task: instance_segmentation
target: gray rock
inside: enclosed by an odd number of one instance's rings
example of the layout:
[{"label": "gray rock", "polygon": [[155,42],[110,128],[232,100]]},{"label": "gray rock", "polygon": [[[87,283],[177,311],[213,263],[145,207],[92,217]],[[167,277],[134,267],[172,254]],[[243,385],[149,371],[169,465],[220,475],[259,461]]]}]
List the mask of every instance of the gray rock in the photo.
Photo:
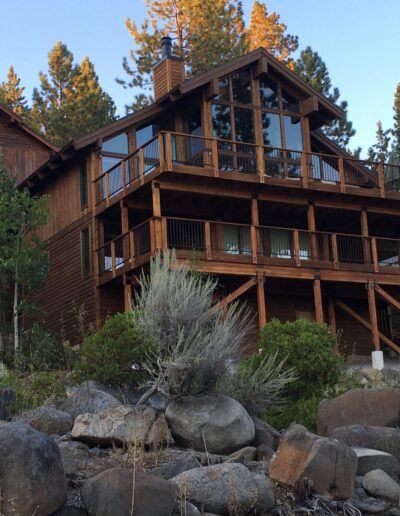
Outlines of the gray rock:
[{"label": "gray rock", "polygon": [[364,477],[363,482],[363,488],[371,495],[376,497],[385,499],[395,503],[398,503],[400,499],[400,487],[387,473],[382,470],[377,469],[367,473]]},{"label": "gray rock", "polygon": [[[158,411],[165,412],[167,407],[171,400],[172,399],[162,392],[156,392],[147,400],[146,400],[144,404]],[[139,401],[146,392],[145,388],[138,389],[134,389],[130,388],[124,393],[124,397],[125,403],[131,405],[136,406]]]},{"label": "gray rock", "polygon": [[319,404],[318,411],[318,433],[325,436],[330,434],[334,428],[355,425],[359,425],[380,426],[385,427],[396,426],[400,419],[400,389],[395,389],[388,388],[384,389],[353,389],[331,400],[324,400]]},{"label": "gray rock", "polygon": [[67,485],[58,447],[55,442],[45,434],[35,430],[27,424],[16,422],[12,422],[0,428],[0,482],[2,499],[1,508],[2,514],[20,516],[47,516],[63,506],[66,499]]},{"label": "gray rock", "polygon": [[73,438],[93,445],[105,445],[116,444],[121,445],[125,443],[138,443],[147,446],[151,446],[158,447],[169,443],[171,439],[170,432],[164,415],[156,412],[153,408],[142,406],[136,407],[120,406],[95,414],[82,414],[76,418],[71,434]]},{"label": "gray rock", "polygon": [[350,502],[363,513],[372,514],[381,513],[386,510],[387,506],[386,502],[369,496],[363,488],[356,488],[353,492]]},{"label": "gray rock", "polygon": [[383,470],[396,481],[398,480],[400,472],[400,464],[397,458],[390,454],[378,450],[354,447],[353,449],[357,456],[358,460],[358,466],[357,475],[363,476],[370,471],[377,469]]},{"label": "gray rock", "polygon": [[394,455],[400,462],[400,428],[392,428],[357,425],[348,426],[337,428],[332,430],[330,437],[338,440],[352,447],[368,448],[382,451]]},{"label": "gray rock", "polygon": [[4,388],[0,388],[0,420],[8,420],[10,416],[9,408],[11,403],[14,399],[15,393],[14,389],[10,388],[11,387],[8,387]]},{"label": "gray rock", "polygon": [[270,448],[266,445],[262,444],[257,447],[257,453],[256,460],[259,461],[267,462],[271,460],[275,454],[275,451],[271,448]]},{"label": "gray rock", "polygon": [[226,513],[234,507],[240,514],[256,509],[261,512],[271,510],[275,503],[275,499],[270,481],[266,476],[254,475],[242,464],[236,463],[224,463],[183,472],[169,481],[178,487],[178,497],[188,500],[202,510],[207,512]]},{"label": "gray rock", "polygon": [[54,434],[63,435],[69,432],[73,425],[73,421],[72,417],[69,413],[55,409],[54,407],[44,406],[36,409],[24,411],[16,416],[13,417],[13,421],[20,421],[28,424],[37,430],[46,433],[50,435]]},{"label": "gray rock", "polygon": [[88,461],[90,456],[88,446],[83,443],[76,441],[67,441],[65,442],[60,442],[59,447],[62,461],[65,473],[67,476],[76,475],[84,468]]},{"label": "gray rock", "polygon": [[279,444],[278,451],[269,463],[269,472],[271,479],[281,484],[294,487],[298,484],[299,480],[306,478],[312,481],[314,490],[319,494],[332,496],[341,499],[350,498],[354,487],[357,470],[357,457],[354,451],[346,445],[335,440],[318,436],[308,431],[304,426],[293,424],[285,433]]},{"label": "gray rock", "polygon": [[167,480],[187,470],[202,467],[199,461],[193,453],[194,452],[179,452],[170,450],[170,451],[165,458],[166,459],[161,461],[156,467],[152,468],[150,472],[155,475],[167,479]]},{"label": "gray rock", "polygon": [[201,516],[201,514],[197,507],[190,503],[186,501],[177,501],[175,504],[173,512],[173,516]]},{"label": "gray rock", "polygon": [[253,461],[256,459],[257,453],[257,448],[256,448],[252,446],[248,446],[236,451],[229,455],[225,461],[226,462],[236,462]]},{"label": "gray rock", "polygon": [[223,395],[214,394],[195,397],[183,397],[173,401],[167,406],[166,417],[174,438],[177,444],[200,451],[205,451],[204,440],[210,453],[228,454],[252,443],[255,435],[254,423],[249,415],[242,405],[235,400]]},{"label": "gray rock", "polygon": [[122,404],[115,394],[105,387],[93,381],[88,381],[83,383],[78,387],[72,388],[68,394],[68,397],[59,404],[57,408],[60,410],[67,412],[74,418],[81,414],[90,413],[98,413],[110,408],[120,407]]},{"label": "gray rock", "polygon": [[[87,480],[81,489],[81,495],[89,515],[114,516],[126,516],[132,513],[133,506],[135,516],[171,516],[175,505],[175,487],[167,481],[136,470],[134,481],[132,471],[124,468],[114,468],[105,471]],[[134,500],[132,504],[132,497],[134,492]]]},{"label": "gray rock", "polygon": [[252,417],[255,427],[255,433],[254,446],[265,445],[276,451],[279,444],[280,437],[280,433],[267,423],[255,417]]}]

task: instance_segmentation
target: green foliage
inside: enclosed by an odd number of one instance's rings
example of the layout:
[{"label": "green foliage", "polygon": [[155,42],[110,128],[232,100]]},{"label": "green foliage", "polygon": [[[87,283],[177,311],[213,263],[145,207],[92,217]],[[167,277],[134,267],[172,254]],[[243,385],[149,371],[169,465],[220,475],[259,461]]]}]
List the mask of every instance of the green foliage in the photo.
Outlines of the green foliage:
[{"label": "green foliage", "polygon": [[36,372],[28,375],[15,371],[9,370],[0,380],[0,387],[9,387],[13,388],[15,392],[15,396],[10,408],[11,412],[15,414],[23,410],[40,407],[48,399],[52,397],[57,398],[66,397],[66,375],[62,372]]},{"label": "green foliage", "polygon": [[313,432],[317,432],[317,411],[319,402],[321,398],[316,396],[312,396],[307,398],[302,397],[296,400],[287,401],[283,411],[273,411],[266,412],[260,417],[265,421],[278,430],[285,429],[293,422],[303,425],[309,430]]},{"label": "green foliage", "polygon": [[[85,338],[80,349],[74,368],[74,376],[77,381],[92,380],[97,380],[104,383],[121,385],[125,382],[138,382],[142,380],[144,375],[140,368],[141,363],[151,347],[150,341],[138,323],[135,313],[119,313],[111,317],[109,317],[101,329]],[[140,370],[132,369],[132,365],[138,365]]]},{"label": "green foliage", "polygon": [[34,371],[46,371],[68,369],[72,358],[72,352],[68,345],[64,345],[60,338],[44,328],[36,321],[30,329],[24,332],[23,339],[23,354],[27,369]]},{"label": "green foliage", "polygon": [[279,360],[276,353],[272,354],[266,353],[260,362],[258,354],[253,354],[246,360],[230,375],[225,378],[218,386],[219,392],[230,396],[238,401],[252,414],[260,414],[271,409],[275,411],[281,411],[287,401],[287,386],[297,380],[295,372],[293,368],[285,369],[285,360]]},{"label": "green foliage", "polygon": [[149,276],[141,275],[141,291],[137,298],[138,317],[141,325],[154,342],[154,347],[145,364],[150,376],[152,385],[166,390],[172,395],[191,394],[199,394],[213,389],[217,381],[229,373],[230,369],[241,360],[245,340],[251,327],[251,319],[246,308],[232,303],[226,311],[219,305],[212,308],[216,282],[210,278],[194,273],[185,265],[178,263],[173,252],[164,252],[162,259],[159,253],[151,262]]},{"label": "green foliage", "polygon": [[334,121],[331,125],[323,127],[323,132],[333,141],[345,149],[351,138],[356,132],[351,121],[349,121],[347,111],[348,103],[343,100],[339,101],[340,97],[340,90],[332,85],[327,66],[317,52],[314,52],[310,46],[301,52],[300,57],[295,61],[294,71],[301,79],[341,108],[345,115],[340,119]]},{"label": "green foliage", "polygon": [[62,145],[73,138],[95,130],[115,120],[116,108],[110,96],[102,90],[92,62],[86,56],[79,65],[74,63],[74,57],[65,44],[58,41],[49,53],[48,58],[48,74],[39,72],[40,89],[35,88],[33,94],[33,102],[29,120],[33,127],[40,132],[50,141],[58,145]]},{"label": "green foliage", "polygon": [[259,347],[263,350],[258,360],[262,360],[264,353],[276,353],[279,360],[286,359],[285,367],[294,369],[298,379],[290,385],[289,389],[293,398],[298,399],[303,397],[307,398],[322,392],[337,383],[340,377],[343,360],[340,355],[334,353],[336,338],[326,324],[322,325],[304,320],[298,320],[294,322],[284,322],[274,319],[263,327],[260,334]]},{"label": "green foliage", "polygon": [[23,117],[27,116],[28,108],[27,101],[24,95],[25,88],[20,85],[21,80],[16,73],[12,64],[9,68],[7,75],[7,80],[0,83],[0,102],[6,105],[19,115]]}]

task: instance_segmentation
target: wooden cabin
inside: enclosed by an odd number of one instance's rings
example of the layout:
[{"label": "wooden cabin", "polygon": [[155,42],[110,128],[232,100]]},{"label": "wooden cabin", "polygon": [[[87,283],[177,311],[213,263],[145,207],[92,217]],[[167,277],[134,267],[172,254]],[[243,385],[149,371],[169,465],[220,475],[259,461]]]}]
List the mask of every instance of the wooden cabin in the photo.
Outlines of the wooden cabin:
[{"label": "wooden cabin", "polygon": [[73,307],[84,307],[89,320],[100,326],[108,314],[129,309],[138,277],[156,251],[174,247],[179,259],[187,261],[197,270],[219,277],[221,303],[243,298],[256,310],[260,327],[273,317],[283,320],[306,319],[329,323],[335,331],[342,330],[341,344],[349,353],[367,354],[381,347],[399,352],[400,323],[396,312],[400,309],[400,168],[391,165],[356,160],[326,138],[320,128],[343,115],[340,109],[303,82],[262,48],[258,49],[196,77],[185,80],[182,60],[172,55],[169,41],[164,39],[162,59],[154,66],[154,104],[71,142],[35,170],[23,183],[36,193],[50,194],[51,219],[40,235],[48,241],[50,264],[47,282],[37,299],[47,313],[47,327],[59,332],[61,325],[71,341],[75,339]]}]

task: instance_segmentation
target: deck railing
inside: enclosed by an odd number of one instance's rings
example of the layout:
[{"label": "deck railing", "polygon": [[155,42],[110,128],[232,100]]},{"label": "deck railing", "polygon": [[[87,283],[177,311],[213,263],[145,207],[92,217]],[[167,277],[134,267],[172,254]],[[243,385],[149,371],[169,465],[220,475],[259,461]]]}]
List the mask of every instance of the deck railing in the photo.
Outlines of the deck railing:
[{"label": "deck railing", "polygon": [[400,192],[400,165],[377,163],[332,155],[269,147],[246,143],[212,139],[199,136],[166,132],[162,132],[95,179],[95,200],[96,206],[105,200],[109,202],[111,198],[126,190],[133,184],[143,183],[147,175],[157,170],[163,171],[182,170],[182,167],[193,167],[206,169],[210,175],[217,176],[221,173],[237,172],[257,176],[262,183],[279,179],[300,179],[302,187],[310,187],[310,183],[340,185],[340,191],[345,192],[347,187],[356,187],[362,189],[377,189],[381,197],[385,197],[385,192]]},{"label": "deck railing", "polygon": [[104,245],[97,251],[98,255],[100,275],[110,272],[115,276],[119,269],[123,270],[128,263],[133,269],[142,257],[163,248],[173,248],[186,256],[206,260],[247,262],[300,267],[319,267],[339,269],[365,270],[379,272],[384,268],[399,272],[400,240],[378,237],[366,237],[352,234],[306,231],[308,230],[267,226],[258,226],[202,220],[163,217],[150,219]]}]

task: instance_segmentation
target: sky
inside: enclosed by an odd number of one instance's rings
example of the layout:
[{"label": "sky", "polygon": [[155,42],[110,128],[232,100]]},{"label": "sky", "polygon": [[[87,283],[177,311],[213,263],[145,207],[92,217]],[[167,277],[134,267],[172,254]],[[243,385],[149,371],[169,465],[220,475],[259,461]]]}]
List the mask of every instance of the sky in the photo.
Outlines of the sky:
[{"label": "sky", "polygon": [[[398,64],[400,32],[400,0],[265,0],[269,10],[278,12],[291,33],[299,36],[299,50],[309,45],[318,52],[327,65],[333,85],[340,89],[342,98],[348,101],[349,119],[353,121],[357,133],[350,143],[351,149],[361,145],[364,154],[375,138],[376,121],[381,120],[385,129],[392,126],[394,90],[400,79],[400,68]],[[132,90],[125,90],[114,81],[116,77],[124,78],[121,62],[132,47],[132,39],[125,27],[125,20],[128,16],[140,23],[145,15],[143,0],[69,0],[62,2],[51,0],[20,0],[13,2],[0,0],[0,82],[4,80],[9,66],[13,64],[26,89],[26,95],[30,101],[33,88],[39,84],[38,71],[47,71],[47,55],[58,39],[67,45],[79,62],[86,55],[93,61],[103,89],[111,95],[117,106],[119,114],[124,115],[124,105],[130,102],[133,95]],[[252,0],[243,0],[245,15],[249,20]]]}]

